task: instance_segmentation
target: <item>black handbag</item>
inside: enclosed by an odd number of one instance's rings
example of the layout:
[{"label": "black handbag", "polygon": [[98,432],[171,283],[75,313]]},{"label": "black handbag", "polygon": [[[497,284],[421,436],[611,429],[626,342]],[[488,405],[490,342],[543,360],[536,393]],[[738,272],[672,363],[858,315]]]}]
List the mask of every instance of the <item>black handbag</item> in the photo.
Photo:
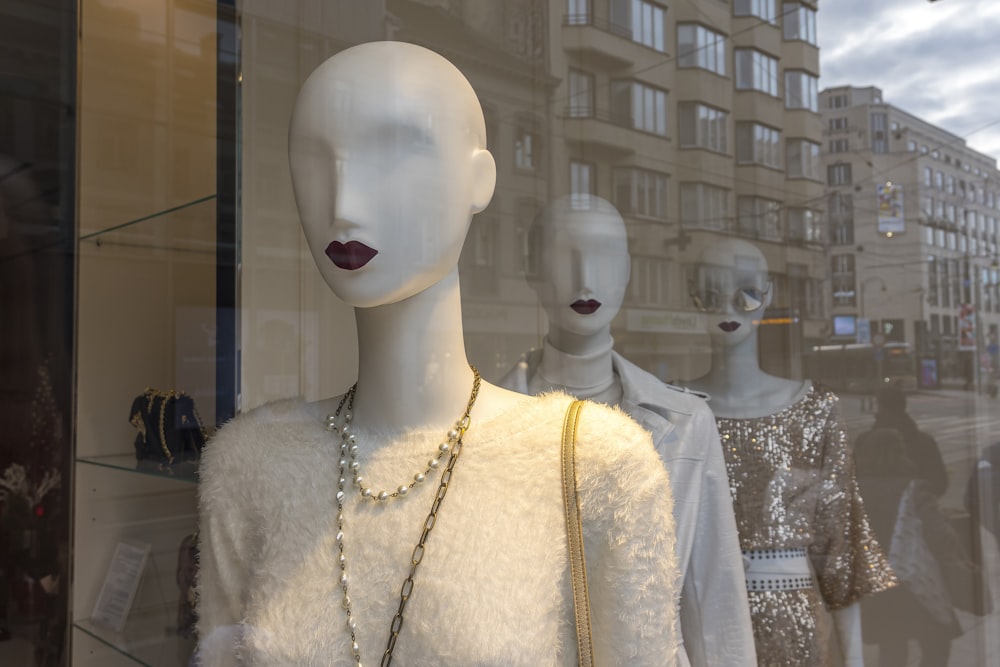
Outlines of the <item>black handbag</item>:
[{"label": "black handbag", "polygon": [[192,398],[181,391],[162,391],[149,388],[134,399],[130,413],[130,421],[138,432],[134,443],[137,460],[170,465],[198,460],[206,440],[204,429]]}]

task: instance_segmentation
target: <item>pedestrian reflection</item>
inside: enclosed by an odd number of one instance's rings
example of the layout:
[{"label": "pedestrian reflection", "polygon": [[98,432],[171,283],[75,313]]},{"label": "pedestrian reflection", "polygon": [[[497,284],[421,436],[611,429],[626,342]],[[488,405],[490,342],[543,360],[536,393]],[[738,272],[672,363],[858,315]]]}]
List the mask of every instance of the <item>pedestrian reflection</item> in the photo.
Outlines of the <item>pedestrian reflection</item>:
[{"label": "pedestrian reflection", "polygon": [[[855,444],[856,474],[871,524],[880,543],[888,548],[889,561],[900,582],[899,586],[862,600],[862,623],[865,642],[879,644],[879,665],[890,666],[911,664],[907,659],[909,639],[916,639],[920,649],[922,667],[947,665],[951,641],[962,634],[942,569],[943,564],[967,560],[960,548],[958,539],[940,510],[931,483],[922,476],[920,468],[908,455],[907,439],[897,429],[877,427],[860,435]],[[901,409],[894,415],[906,415]]]}]

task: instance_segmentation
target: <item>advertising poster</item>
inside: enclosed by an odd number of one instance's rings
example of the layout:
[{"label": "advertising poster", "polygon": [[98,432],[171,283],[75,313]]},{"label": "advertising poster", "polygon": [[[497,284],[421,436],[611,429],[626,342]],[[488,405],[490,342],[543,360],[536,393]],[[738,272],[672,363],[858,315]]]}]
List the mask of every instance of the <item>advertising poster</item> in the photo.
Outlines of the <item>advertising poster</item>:
[{"label": "advertising poster", "polygon": [[878,204],[877,231],[881,234],[897,234],[905,231],[905,225],[903,209],[903,185],[887,182],[876,186]]}]

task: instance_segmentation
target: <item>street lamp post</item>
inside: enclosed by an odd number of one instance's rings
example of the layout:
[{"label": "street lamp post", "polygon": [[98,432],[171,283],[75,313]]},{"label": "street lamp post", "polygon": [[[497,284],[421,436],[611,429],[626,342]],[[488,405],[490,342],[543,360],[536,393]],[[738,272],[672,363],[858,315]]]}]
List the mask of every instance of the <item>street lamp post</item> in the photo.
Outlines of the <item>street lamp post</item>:
[{"label": "street lamp post", "polygon": [[884,280],[878,276],[872,276],[861,281],[859,288],[859,318],[865,318],[865,290],[867,285],[872,282],[879,282],[881,285],[881,292],[886,292],[887,288]]},{"label": "street lamp post", "polygon": [[[877,391],[884,381],[883,370],[883,351],[881,347],[883,340],[882,332],[880,331],[870,338],[875,357],[877,377],[875,386],[872,390]],[[865,319],[865,294],[866,288],[869,283],[876,282],[880,283],[882,292],[888,291],[885,282],[880,276],[873,276],[860,281],[858,293],[859,299],[859,319]],[[867,328],[871,331],[870,320]]]}]

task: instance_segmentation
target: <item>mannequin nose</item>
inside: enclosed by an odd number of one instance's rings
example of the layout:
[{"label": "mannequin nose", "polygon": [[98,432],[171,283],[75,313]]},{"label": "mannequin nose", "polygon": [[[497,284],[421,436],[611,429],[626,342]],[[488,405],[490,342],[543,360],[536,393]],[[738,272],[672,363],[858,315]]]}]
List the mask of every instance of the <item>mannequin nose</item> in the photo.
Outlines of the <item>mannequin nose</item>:
[{"label": "mannequin nose", "polygon": [[359,188],[352,181],[357,171],[346,159],[337,159],[335,162],[332,187],[333,207],[333,222],[356,222],[359,214]]},{"label": "mannequin nose", "polygon": [[581,291],[591,291],[595,288],[598,270],[594,262],[589,260],[578,250],[572,250],[572,260],[574,288]]}]

